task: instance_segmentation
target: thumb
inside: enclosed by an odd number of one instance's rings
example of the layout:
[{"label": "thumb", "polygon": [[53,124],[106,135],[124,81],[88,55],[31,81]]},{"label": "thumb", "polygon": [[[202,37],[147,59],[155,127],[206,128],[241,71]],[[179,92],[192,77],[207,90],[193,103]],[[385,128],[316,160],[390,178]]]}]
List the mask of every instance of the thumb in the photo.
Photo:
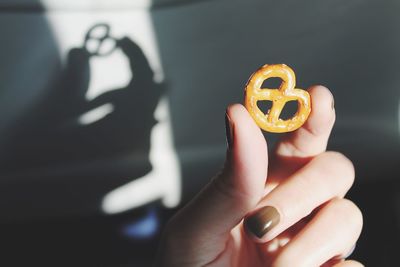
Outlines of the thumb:
[{"label": "thumb", "polygon": [[226,163],[221,173],[214,178],[187,206],[183,208],[171,222],[169,226],[176,229],[173,235],[179,235],[182,240],[189,240],[191,249],[196,249],[193,244],[215,251],[219,245],[225,246],[226,240],[232,228],[236,226],[249,211],[253,209],[261,199],[263,195],[267,175],[268,155],[266,141],[259,128],[254,122],[245,108],[240,103],[227,107],[226,116],[226,121],[228,146]]}]

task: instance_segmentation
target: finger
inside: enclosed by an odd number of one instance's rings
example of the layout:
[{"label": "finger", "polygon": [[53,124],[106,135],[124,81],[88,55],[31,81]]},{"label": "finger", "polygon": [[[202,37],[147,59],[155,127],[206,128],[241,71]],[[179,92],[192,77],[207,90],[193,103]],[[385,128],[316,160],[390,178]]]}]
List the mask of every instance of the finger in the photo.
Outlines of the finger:
[{"label": "finger", "polygon": [[325,87],[319,85],[308,88],[308,91],[311,96],[312,102],[312,107],[310,115],[308,119],[304,125],[296,131],[286,134],[276,146],[274,156],[272,160],[271,168],[270,172],[271,176],[277,179],[281,177],[286,177],[301,167],[310,160],[309,158],[319,154],[326,150],[328,139],[332,129],[335,119],[334,101],[332,93]]},{"label": "finger", "polygon": [[289,133],[277,144],[276,150],[276,154],[280,156],[286,156],[307,157],[319,154],[325,151],[328,139],[334,123],[335,118],[335,114],[333,102],[334,102],[332,93],[325,87],[319,85],[311,87],[308,91],[312,100],[312,104],[310,116],[304,125],[296,131]]},{"label": "finger", "polygon": [[346,157],[339,153],[335,152],[326,152],[316,157],[305,166],[278,186],[271,192],[265,196],[261,202],[257,205],[257,209],[245,217],[244,224],[245,229],[249,236],[257,242],[263,243],[271,240],[297,222],[308,215],[315,209],[327,201],[336,197],[343,197],[351,186],[354,180],[354,168],[351,162]]},{"label": "finger", "polygon": [[344,255],[339,255],[335,257],[324,263],[321,267],[330,267],[334,266],[339,263],[343,262],[353,253],[355,249],[355,245],[353,245],[351,249]]},{"label": "finger", "polygon": [[273,266],[320,266],[338,255],[343,255],[349,251],[360,235],[363,221],[361,212],[354,203],[346,199],[335,199],[326,204],[305,227],[284,247],[276,258]]},{"label": "finger", "polygon": [[348,261],[344,261],[334,265],[333,267],[363,267],[364,265],[356,261],[350,260]]},{"label": "finger", "polygon": [[328,261],[324,263],[321,267],[328,267],[335,266],[335,265],[344,261],[354,252],[356,246],[355,244],[345,253],[340,254],[342,255],[338,255],[332,258]]},{"label": "finger", "polygon": [[226,116],[227,124],[227,137],[229,145],[226,163],[222,173],[215,178],[184,208],[173,219],[169,231],[177,236],[181,236],[181,239],[191,243],[191,247],[195,244],[212,244],[210,250],[217,251],[214,246],[225,246],[226,239],[224,239],[224,235],[228,236],[233,227],[237,225],[248,211],[254,209],[263,196],[264,186],[267,175],[267,164],[268,160],[267,147],[264,137],[246,110],[242,105],[238,104],[228,107]]}]

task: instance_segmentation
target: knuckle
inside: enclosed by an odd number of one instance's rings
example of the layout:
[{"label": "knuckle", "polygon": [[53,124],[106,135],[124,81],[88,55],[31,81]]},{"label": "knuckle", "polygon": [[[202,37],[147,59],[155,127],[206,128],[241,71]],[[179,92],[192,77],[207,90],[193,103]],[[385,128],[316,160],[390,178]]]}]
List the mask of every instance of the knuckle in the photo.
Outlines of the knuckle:
[{"label": "knuckle", "polygon": [[248,192],[241,187],[237,185],[229,179],[227,177],[225,174],[220,174],[213,179],[207,186],[211,188],[211,190],[215,192],[218,196],[222,198],[221,201],[229,201],[235,204],[238,209],[242,207],[248,207],[255,204],[256,200],[255,195]]},{"label": "knuckle", "polygon": [[357,230],[361,230],[363,223],[363,216],[361,211],[357,205],[353,202],[351,200],[345,199],[333,199],[330,204],[331,208],[331,212],[332,212],[338,216],[340,216],[347,226],[352,227],[352,228]]},{"label": "knuckle", "polygon": [[339,152],[333,151],[329,151],[320,155],[320,159],[324,162],[324,169],[330,171],[334,173],[340,173],[340,177],[343,185],[346,191],[353,185],[355,178],[355,168],[351,160],[343,154]]},{"label": "knuckle", "polygon": [[214,191],[218,193],[218,194],[230,199],[236,199],[242,193],[238,191],[232,182],[225,178],[224,174],[222,173],[214,178],[209,185]]}]

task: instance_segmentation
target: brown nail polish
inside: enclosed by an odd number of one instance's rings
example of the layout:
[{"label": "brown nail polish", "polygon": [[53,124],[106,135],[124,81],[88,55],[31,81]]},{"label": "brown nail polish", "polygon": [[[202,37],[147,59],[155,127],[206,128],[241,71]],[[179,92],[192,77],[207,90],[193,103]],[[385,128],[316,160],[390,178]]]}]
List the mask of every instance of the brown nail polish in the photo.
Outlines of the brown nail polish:
[{"label": "brown nail polish", "polygon": [[332,97],[331,107],[333,111],[334,109],[334,99]]},{"label": "brown nail polish", "polygon": [[259,238],[261,238],[275,226],[279,223],[280,219],[280,215],[275,207],[269,206],[261,208],[253,213],[246,217],[244,221],[244,226],[246,230],[254,235]]},{"label": "brown nail polish", "polygon": [[232,129],[232,125],[229,117],[227,113],[225,113],[225,121],[226,137],[228,145],[228,148],[231,148],[233,142]]}]

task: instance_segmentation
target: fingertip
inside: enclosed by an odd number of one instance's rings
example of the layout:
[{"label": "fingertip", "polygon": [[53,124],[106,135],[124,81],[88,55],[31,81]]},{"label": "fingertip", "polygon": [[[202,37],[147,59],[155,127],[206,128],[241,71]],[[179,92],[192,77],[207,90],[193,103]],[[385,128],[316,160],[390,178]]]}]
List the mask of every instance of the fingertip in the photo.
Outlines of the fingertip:
[{"label": "fingertip", "polygon": [[246,215],[243,221],[243,226],[248,237],[252,240],[257,243],[263,243],[265,240],[268,232],[278,224],[280,220],[280,215],[276,208],[272,206],[265,206],[255,210],[251,212]]},{"label": "fingertip", "polygon": [[304,125],[295,131],[287,134],[283,137],[280,143],[278,143],[275,153],[281,156],[289,156],[308,157],[317,155],[325,151],[329,136],[333,127],[335,120],[334,98],[329,89],[321,85],[316,85],[311,87],[307,90],[311,97],[311,112],[307,120]]},{"label": "fingertip", "polygon": [[333,95],[329,89],[324,86],[320,85],[316,85],[309,88],[308,91],[311,97],[311,105],[312,107],[310,115],[304,127],[312,133],[315,134],[324,133],[322,132],[330,131],[333,126],[335,119],[334,99]]},{"label": "fingertip", "polygon": [[245,217],[242,224],[241,225],[242,231],[246,237],[246,238],[252,242],[259,244],[263,244],[267,242],[268,241],[264,238],[266,237],[261,237],[261,238],[255,235],[249,228],[246,224],[246,217]]},{"label": "fingertip", "polygon": [[[226,114],[235,130],[235,134],[233,136],[233,143],[240,145],[241,144],[252,146],[256,144],[266,149],[266,142],[260,128],[256,124],[245,107],[240,104],[233,104],[228,106],[226,110]],[[237,138],[240,139],[240,142],[235,142]]]},{"label": "fingertip", "polygon": [[236,121],[240,122],[241,121],[251,119],[251,118],[245,107],[241,104],[236,103],[228,105],[226,112],[226,113],[234,122]]}]

